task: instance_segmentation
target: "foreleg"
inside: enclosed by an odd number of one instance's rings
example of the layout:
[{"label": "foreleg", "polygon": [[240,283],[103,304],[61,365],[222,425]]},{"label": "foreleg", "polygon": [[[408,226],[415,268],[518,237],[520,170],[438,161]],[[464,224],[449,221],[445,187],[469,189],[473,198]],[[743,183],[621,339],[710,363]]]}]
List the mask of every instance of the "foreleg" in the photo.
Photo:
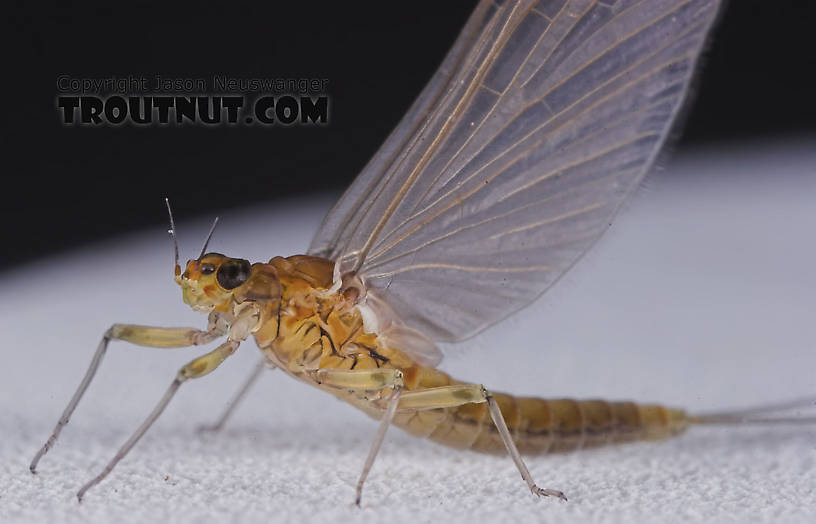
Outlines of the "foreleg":
[{"label": "foreleg", "polygon": [[77,494],[80,503],[84,495],[90,488],[102,481],[141,438],[164,410],[182,383],[188,380],[201,377],[211,372],[238,348],[240,342],[233,340],[229,340],[212,351],[191,361],[180,369],[167,391],[145,420],[118,451],[101,473],[81,487]]},{"label": "foreleg", "polygon": [[63,427],[69,422],[70,418],[93,378],[107,350],[108,344],[111,340],[121,340],[143,346],[163,348],[169,348],[190,346],[206,344],[225,334],[229,328],[229,319],[221,314],[211,314],[209,318],[209,325],[206,331],[193,328],[170,328],[143,326],[127,324],[115,324],[108,329],[103,336],[94,354],[90,364],[83,378],[47,440],[34,457],[30,465],[30,472],[35,473],[38,462],[42,457],[55,443]]}]

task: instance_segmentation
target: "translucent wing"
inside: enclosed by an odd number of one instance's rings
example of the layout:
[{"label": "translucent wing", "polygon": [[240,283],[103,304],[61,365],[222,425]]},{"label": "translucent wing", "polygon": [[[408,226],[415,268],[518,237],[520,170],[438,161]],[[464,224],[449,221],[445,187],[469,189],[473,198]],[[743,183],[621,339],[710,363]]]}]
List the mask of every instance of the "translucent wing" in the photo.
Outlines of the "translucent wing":
[{"label": "translucent wing", "polygon": [[371,305],[367,314],[382,327],[396,323],[406,330],[441,342],[465,339],[531,302],[567,271],[607,228],[619,206],[640,182],[660,148],[685,95],[696,60],[717,10],[718,0],[545,0],[480,3],[440,68],[394,132],[324,220],[309,252],[336,260],[338,277],[360,277]]}]

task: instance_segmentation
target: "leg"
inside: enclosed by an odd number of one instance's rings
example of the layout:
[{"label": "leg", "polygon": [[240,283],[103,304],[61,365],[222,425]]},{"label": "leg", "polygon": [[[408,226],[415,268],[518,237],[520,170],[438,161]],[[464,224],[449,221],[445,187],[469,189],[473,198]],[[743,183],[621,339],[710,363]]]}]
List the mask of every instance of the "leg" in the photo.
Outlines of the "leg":
[{"label": "leg", "polygon": [[[243,384],[235,396],[226,408],[219,419],[214,424],[201,426],[197,429],[200,433],[207,432],[217,432],[221,430],[226,422],[235,410],[237,406],[263,371],[267,366],[267,362],[266,358],[262,358],[256,365],[248,378]],[[275,369],[273,365],[271,369]]]},{"label": "leg", "polygon": [[237,341],[229,340],[212,351],[195,359],[182,367],[166,392],[150,414],[119,450],[114,457],[107,465],[101,473],[81,487],[76,496],[80,502],[88,490],[103,480],[112,470],[121,459],[125,457],[132,448],[161,414],[180,386],[186,380],[203,376],[211,372],[236,350],[239,344]]},{"label": "leg", "polygon": [[393,388],[376,434],[371,446],[356,487],[356,495],[355,502],[358,507],[360,506],[363,485],[373,465],[375,459],[385,437],[388,427],[392,421],[398,405],[403,385],[403,373],[399,369],[383,369],[355,370],[321,369],[313,371],[309,374],[317,383],[339,388],[366,391],[382,390],[386,388]]},{"label": "leg", "polygon": [[416,410],[453,407],[469,403],[476,403],[487,402],[490,415],[506,448],[522,477],[534,495],[553,496],[566,501],[566,498],[562,492],[557,490],[539,488],[534,482],[514,442],[499,408],[493,397],[481,385],[463,384],[414,391],[403,394],[397,409]]},{"label": "leg", "polygon": [[401,390],[401,386],[395,386],[386,409],[372,443],[362,471],[356,487],[356,491],[355,504],[360,507],[363,486],[372,466],[383,441],[388,428],[392,421],[400,398]]},{"label": "leg", "polygon": [[487,402],[491,417],[509,453],[521,475],[532,492],[539,496],[552,496],[567,500],[561,491],[537,487],[524,463],[507,427],[498,405],[482,385],[463,384],[424,389],[402,393],[402,373],[397,370],[384,369],[366,370],[345,370],[323,369],[315,372],[314,378],[323,383],[347,389],[374,390],[393,386],[393,392],[386,405],[384,414],[357,485],[356,504],[360,504],[362,488],[396,410],[418,410],[454,407],[465,404]]},{"label": "leg", "polygon": [[37,465],[42,456],[51,448],[56,441],[62,429],[69,421],[72,414],[95,374],[107,349],[109,341],[113,339],[123,340],[137,345],[166,348],[206,344],[226,333],[226,323],[219,317],[211,316],[209,329],[205,331],[192,328],[166,328],[119,324],[115,324],[105,332],[94,355],[85,375],[61,416],[47,441],[37,453],[30,465],[30,471],[35,474]]},{"label": "leg", "polygon": [[539,496],[553,496],[565,501],[568,500],[562,492],[558,490],[540,488],[535,484],[529,471],[522,459],[520,454],[511,436],[499,407],[492,395],[487,394],[486,398],[488,405],[489,412],[506,448],[522,477],[525,481],[533,494]]},{"label": "leg", "polygon": [[310,372],[311,377],[318,383],[344,389],[361,390],[368,391],[403,385],[403,374],[401,370],[388,368],[383,369],[375,368],[377,369],[363,370],[325,369],[321,369]]}]

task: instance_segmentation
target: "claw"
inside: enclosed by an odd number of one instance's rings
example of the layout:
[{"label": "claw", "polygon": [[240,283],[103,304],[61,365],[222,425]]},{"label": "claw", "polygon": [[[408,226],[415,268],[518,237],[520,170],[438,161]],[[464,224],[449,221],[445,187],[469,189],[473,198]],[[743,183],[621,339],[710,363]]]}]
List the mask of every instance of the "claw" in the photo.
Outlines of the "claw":
[{"label": "claw", "polygon": [[531,491],[535,496],[555,497],[561,500],[566,502],[568,500],[564,493],[558,490],[540,488],[534,485],[531,487]]}]

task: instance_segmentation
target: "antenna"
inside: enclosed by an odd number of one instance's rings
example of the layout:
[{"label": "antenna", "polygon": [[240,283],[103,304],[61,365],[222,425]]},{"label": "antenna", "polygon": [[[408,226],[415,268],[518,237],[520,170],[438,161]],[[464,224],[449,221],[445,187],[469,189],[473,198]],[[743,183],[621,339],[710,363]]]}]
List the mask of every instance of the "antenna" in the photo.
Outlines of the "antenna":
[{"label": "antenna", "polygon": [[169,199],[165,196],[165,200],[168,212],[170,225],[170,229],[168,231],[172,239],[174,247],[174,273],[177,277],[180,273],[178,244],[175,230],[175,226],[170,204],[169,203]]},{"label": "antenna", "polygon": [[206,239],[204,245],[198,258],[196,266],[198,267],[200,264],[200,262],[206,251],[208,245],[216,227],[219,221],[219,217],[215,217]]}]

